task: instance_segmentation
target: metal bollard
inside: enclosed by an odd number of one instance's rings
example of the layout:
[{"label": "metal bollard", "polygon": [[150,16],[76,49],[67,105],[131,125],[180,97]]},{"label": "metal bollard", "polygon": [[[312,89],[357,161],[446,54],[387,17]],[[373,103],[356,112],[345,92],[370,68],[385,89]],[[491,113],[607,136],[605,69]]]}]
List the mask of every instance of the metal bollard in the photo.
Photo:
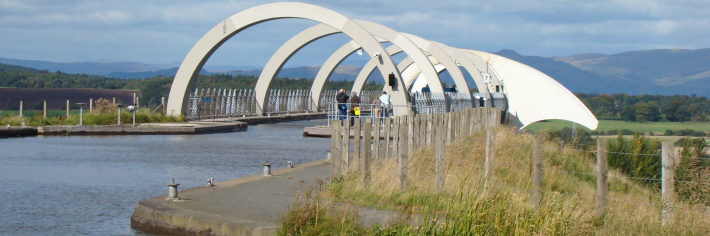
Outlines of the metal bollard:
[{"label": "metal bollard", "polygon": [[167,185],[169,188],[168,198],[165,200],[177,200],[181,199],[178,197],[178,191],[177,187],[179,184],[174,182],[174,179],[171,179],[171,182],[168,184]]},{"label": "metal bollard", "polygon": [[208,182],[207,186],[211,187],[214,186],[214,182],[213,184],[214,178],[210,178],[208,179],[207,180],[207,184]]},{"label": "metal bollard", "polygon": [[331,161],[331,152],[329,149],[327,152],[327,161]]},{"label": "metal bollard", "polygon": [[270,167],[271,165],[268,161],[264,164],[263,165],[263,172],[264,176],[272,176]]},{"label": "metal bollard", "polygon": [[22,127],[25,127],[26,126],[26,122],[25,119],[22,119],[21,124]]},{"label": "metal bollard", "polygon": [[288,161],[288,168],[294,168],[293,163],[292,161]]}]

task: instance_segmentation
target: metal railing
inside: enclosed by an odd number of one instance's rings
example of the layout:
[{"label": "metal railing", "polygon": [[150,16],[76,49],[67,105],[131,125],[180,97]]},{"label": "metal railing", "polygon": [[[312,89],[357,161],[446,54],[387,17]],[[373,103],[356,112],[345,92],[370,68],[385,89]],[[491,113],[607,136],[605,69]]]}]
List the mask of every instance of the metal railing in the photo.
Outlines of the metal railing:
[{"label": "metal railing", "polygon": [[243,89],[206,89],[196,89],[194,93],[190,93],[185,116],[187,120],[194,120],[225,117],[246,116],[254,116],[262,114],[262,110],[256,100],[255,91]]}]

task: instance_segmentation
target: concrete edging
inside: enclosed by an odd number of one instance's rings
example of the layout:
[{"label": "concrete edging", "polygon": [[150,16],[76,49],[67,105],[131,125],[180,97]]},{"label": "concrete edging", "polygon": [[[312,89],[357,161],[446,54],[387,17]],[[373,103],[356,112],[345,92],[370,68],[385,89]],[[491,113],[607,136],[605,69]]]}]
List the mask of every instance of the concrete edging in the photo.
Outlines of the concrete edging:
[{"label": "concrete edging", "polygon": [[[264,222],[219,215],[201,211],[187,209],[178,205],[182,200],[168,200],[166,194],[157,197],[141,201],[137,204],[131,219],[131,227],[145,232],[154,233],[176,235],[253,235],[257,236],[268,235],[275,235],[279,225],[272,222]],[[217,183],[214,187],[197,187],[180,191],[180,196],[192,196],[196,193],[215,190],[222,188],[232,188],[241,184],[253,182],[269,178],[260,173],[243,177]],[[293,172],[302,170],[311,166],[324,164],[327,160],[321,159],[300,164],[293,168],[282,168],[271,172],[275,176],[283,176]]]}]

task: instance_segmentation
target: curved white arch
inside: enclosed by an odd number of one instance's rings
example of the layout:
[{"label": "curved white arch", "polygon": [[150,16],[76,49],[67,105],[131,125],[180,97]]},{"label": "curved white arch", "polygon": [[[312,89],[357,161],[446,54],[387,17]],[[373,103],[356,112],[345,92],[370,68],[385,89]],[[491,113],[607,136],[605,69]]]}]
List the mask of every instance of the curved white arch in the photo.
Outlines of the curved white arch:
[{"label": "curved white arch", "polygon": [[[290,39],[279,48],[272,56],[265,66],[257,81],[256,88],[265,91],[267,91],[270,87],[271,82],[275,79],[278,73],[290,58],[301,49],[312,42],[329,35],[341,33],[340,31],[325,24],[319,24],[309,28],[299,33]],[[257,102],[260,104],[266,104],[267,93],[261,93],[257,95]],[[317,102],[318,100],[313,100]]]},{"label": "curved white arch", "polygon": [[[314,5],[290,2],[263,4],[238,13],[219,23],[203,36],[193,47],[183,61],[173,82],[171,89],[167,106],[168,115],[178,115],[184,113],[188,99],[189,88],[193,87],[200,69],[216,49],[227,40],[241,31],[259,23],[271,20],[285,18],[295,18],[308,19],[326,24],[346,34],[361,46],[370,55],[378,55],[378,66],[383,77],[388,77],[389,73],[394,73],[399,82],[396,89],[391,95],[393,104],[406,105],[409,100],[405,89],[401,86],[402,82],[400,74],[391,58],[382,46],[368,31],[352,20],[334,11]],[[267,91],[256,89],[257,94]],[[400,114],[408,114],[410,111],[401,111]]]},{"label": "curved white arch", "polygon": [[504,57],[489,53],[472,50],[466,50],[471,54],[476,55],[482,58],[487,58],[490,66],[495,69],[499,76],[505,79],[505,88],[508,101],[508,111],[513,117],[514,124],[519,125],[521,129],[528,125],[537,121],[553,119],[558,119],[571,121],[582,125],[593,130],[597,128],[598,122],[596,118],[582,102],[573,94],[558,82],[541,72],[533,68],[526,65]]}]

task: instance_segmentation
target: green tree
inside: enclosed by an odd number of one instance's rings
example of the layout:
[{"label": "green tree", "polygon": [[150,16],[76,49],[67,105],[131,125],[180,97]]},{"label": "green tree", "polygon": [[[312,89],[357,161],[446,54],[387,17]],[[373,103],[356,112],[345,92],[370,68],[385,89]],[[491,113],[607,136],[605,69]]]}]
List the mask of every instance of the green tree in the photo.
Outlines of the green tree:
[{"label": "green tree", "polygon": [[660,115],[656,106],[654,106],[649,103],[637,103],[637,104],[633,106],[633,108],[636,112],[636,121],[645,122],[652,121],[656,121],[660,120]]}]

